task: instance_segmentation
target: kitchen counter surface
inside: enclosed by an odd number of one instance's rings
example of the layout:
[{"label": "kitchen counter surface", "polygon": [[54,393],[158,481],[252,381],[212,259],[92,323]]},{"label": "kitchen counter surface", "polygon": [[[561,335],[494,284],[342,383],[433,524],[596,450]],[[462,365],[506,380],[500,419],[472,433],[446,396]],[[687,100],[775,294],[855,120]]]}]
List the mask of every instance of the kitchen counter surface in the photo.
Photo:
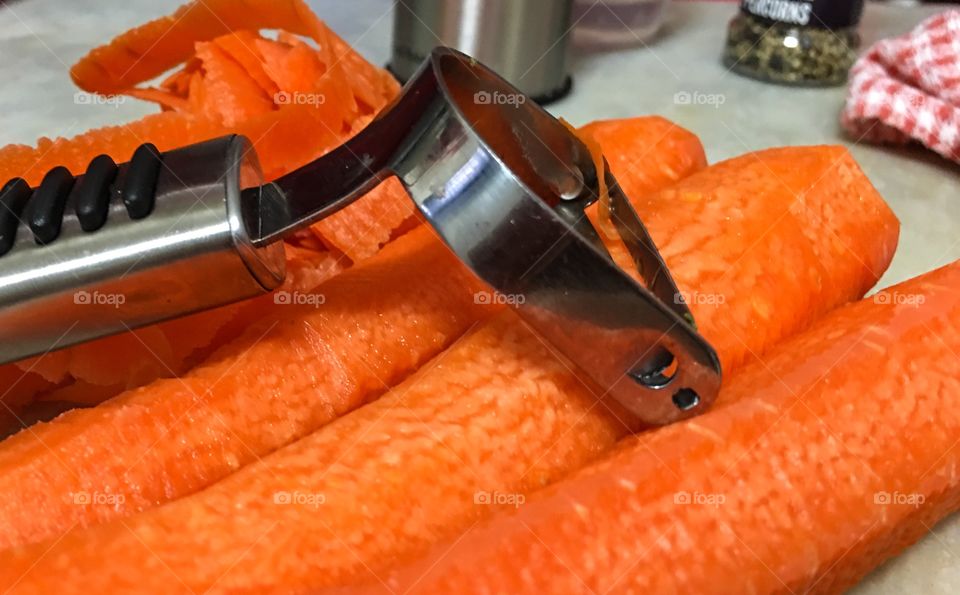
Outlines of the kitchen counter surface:
[{"label": "kitchen counter surface", "polygon": [[[684,2],[671,4],[666,28],[656,39],[632,49],[603,52],[579,51],[573,65],[574,91],[550,109],[577,125],[595,119],[658,113],[699,134],[712,162],[749,151],[778,145],[840,143],[849,146],[860,164],[903,222],[900,249],[881,287],[960,259],[960,167],[917,147],[894,149],[855,144],[843,136],[837,123],[845,89],[796,89],[764,84],[728,73],[719,62],[727,21],[736,9],[730,4]],[[0,87],[0,145],[16,142],[32,144],[40,136],[71,136],[93,127],[128,121],[154,111],[152,106],[131,100],[107,104],[78,101],[66,70],[87,50],[127,28],[172,11],[181,0],[22,0],[0,8],[0,71],[6,84]],[[889,594],[905,592],[953,593],[960,589],[960,517],[954,516],[934,528],[933,533],[873,574],[854,591],[863,594]],[[377,64],[388,61],[391,24],[391,0],[355,0],[340,2],[312,0],[311,4],[339,33]],[[906,32],[925,17],[944,7],[931,6],[907,8],[869,3],[861,29],[866,45],[879,38]],[[689,105],[675,99],[682,93],[714,97],[711,104]]]}]

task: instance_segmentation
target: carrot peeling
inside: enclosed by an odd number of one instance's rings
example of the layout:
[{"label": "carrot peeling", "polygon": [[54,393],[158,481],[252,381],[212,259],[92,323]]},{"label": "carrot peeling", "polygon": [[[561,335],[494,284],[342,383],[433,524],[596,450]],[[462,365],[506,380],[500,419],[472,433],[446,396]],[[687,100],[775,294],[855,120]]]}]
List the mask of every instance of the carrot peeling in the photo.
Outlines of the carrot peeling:
[{"label": "carrot peeling", "polygon": [[[322,155],[351,137],[399,92],[398,84],[384,71],[367,63],[298,1],[268,2],[248,0],[242,11],[225,2],[197,2],[185,6],[174,14],[119,36],[114,42],[94,50],[74,67],[71,74],[80,87],[91,92],[120,93],[159,104],[164,111],[129,124],[90,131],[70,139],[41,139],[35,148],[19,145],[0,148],[0,179],[22,176],[33,186],[54,166],[62,165],[79,174],[96,155],[106,153],[118,161],[127,160],[138,145],[150,141],[163,151],[230,133],[245,134],[256,148],[266,179],[274,179]],[[17,364],[61,388],[72,387],[66,394],[90,403],[111,394],[105,387],[134,388],[159,378],[179,375],[254,322],[258,309],[234,305],[31,359]],[[330,271],[324,264],[332,253],[346,266],[372,256],[413,218],[414,204],[394,179],[313,228],[320,241],[320,252],[312,256],[316,271]],[[178,66],[157,88],[136,85]],[[259,35],[260,29],[282,29],[276,41]],[[296,35],[305,35],[320,47],[313,48]],[[83,386],[102,387],[82,395]],[[40,393],[16,397],[29,402]]]}]

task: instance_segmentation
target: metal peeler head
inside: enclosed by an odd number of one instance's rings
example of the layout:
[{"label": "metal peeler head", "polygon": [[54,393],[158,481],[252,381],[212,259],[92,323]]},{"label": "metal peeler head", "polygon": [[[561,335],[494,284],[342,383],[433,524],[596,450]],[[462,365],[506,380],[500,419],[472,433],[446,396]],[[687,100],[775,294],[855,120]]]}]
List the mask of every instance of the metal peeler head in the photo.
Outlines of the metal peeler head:
[{"label": "metal peeler head", "polygon": [[[242,266],[258,282],[245,285],[247,298],[250,287],[268,291],[274,283],[264,281],[264,270],[276,281],[282,273],[276,253],[281,238],[348,205],[388,176],[398,175],[427,222],[467,267],[496,291],[559,354],[573,362],[595,384],[647,424],[663,424],[698,413],[714,399],[720,386],[720,364],[714,351],[693,327],[692,318],[653,242],[604,161],[600,172],[588,148],[565,126],[482,64],[454,50],[438,47],[405,87],[401,95],[360,133],[334,151],[266,185],[239,179],[239,172],[250,172],[233,153],[191,161],[221,173],[202,180],[215,193],[209,202],[226,220],[226,231],[200,249],[186,239],[143,270],[134,265],[132,272],[156,275],[166,260],[182,268],[189,262],[211,262],[211,254]],[[629,249],[645,283],[638,283],[613,262],[584,210],[600,198],[601,179],[609,190],[609,204],[618,234]],[[151,305],[152,312],[113,326],[101,320],[101,335],[188,312],[189,304]],[[109,280],[115,269],[100,267],[96,275],[79,266],[71,268],[75,280],[57,280],[64,287],[89,289]],[[0,319],[24,297],[5,288],[5,257],[0,257]],[[104,186],[105,191],[124,194],[133,166],[121,165],[124,175]],[[179,160],[160,156],[168,167],[198,148],[179,149]],[[112,213],[103,230],[130,221]],[[0,356],[7,359],[31,354],[7,349]],[[158,178],[168,186],[173,183],[161,171]],[[162,196],[156,196],[156,209],[163,211]],[[194,216],[188,208],[181,214],[189,221]]]},{"label": "metal peeler head", "polygon": [[[262,238],[267,241],[325,215],[390,175],[398,175],[428,223],[471,270],[507,300],[534,330],[601,388],[647,424],[666,423],[698,413],[714,399],[720,386],[720,363],[713,349],[695,330],[692,317],[648,233],[606,165],[598,172],[589,149],[564,125],[487,68],[462,53],[439,47],[411,80],[400,98],[363,132],[327,156],[276,181],[277,195],[284,195],[290,210],[262,225]],[[646,284],[639,284],[614,263],[584,210],[600,198],[600,177],[605,180],[616,229],[629,250]]]}]

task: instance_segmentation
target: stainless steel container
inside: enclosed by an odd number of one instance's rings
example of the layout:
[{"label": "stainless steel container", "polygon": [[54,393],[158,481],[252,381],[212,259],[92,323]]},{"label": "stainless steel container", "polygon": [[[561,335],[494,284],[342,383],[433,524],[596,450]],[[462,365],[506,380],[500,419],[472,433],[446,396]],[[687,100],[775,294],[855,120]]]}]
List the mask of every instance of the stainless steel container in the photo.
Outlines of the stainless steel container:
[{"label": "stainless steel container", "polygon": [[568,70],[568,53],[572,0],[402,0],[395,5],[392,58],[388,68],[402,81],[408,80],[434,47],[442,45],[455,48],[484,63],[539,103],[546,103],[563,97],[572,86]]}]

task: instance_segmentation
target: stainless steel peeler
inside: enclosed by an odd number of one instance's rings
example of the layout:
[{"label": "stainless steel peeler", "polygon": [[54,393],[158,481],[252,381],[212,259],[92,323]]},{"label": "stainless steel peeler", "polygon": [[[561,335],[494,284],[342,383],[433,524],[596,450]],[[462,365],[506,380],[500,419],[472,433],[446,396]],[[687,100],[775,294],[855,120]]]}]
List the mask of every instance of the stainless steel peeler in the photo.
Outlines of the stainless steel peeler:
[{"label": "stainless steel peeler", "polygon": [[[36,189],[15,178],[0,189],[0,362],[6,362],[268,292],[284,279],[283,237],[346,206],[388,176],[397,174],[428,223],[476,275],[502,294],[523,297],[509,301],[526,322],[600,386],[647,424],[667,423],[699,412],[715,398],[722,374],[716,353],[694,328],[692,317],[650,237],[609,170],[597,171],[588,149],[563,125],[491,71],[462,53],[439,47],[409,82],[400,97],[364,130],[341,147],[271,183],[263,184],[254,151],[245,137],[229,136],[162,153],[149,144],[138,147],[129,163],[117,165],[107,156],[96,157],[82,175],[74,177],[62,166],[49,171]],[[583,210],[597,200],[601,175],[609,186],[614,221],[646,282],[642,286],[615,265]]]}]

